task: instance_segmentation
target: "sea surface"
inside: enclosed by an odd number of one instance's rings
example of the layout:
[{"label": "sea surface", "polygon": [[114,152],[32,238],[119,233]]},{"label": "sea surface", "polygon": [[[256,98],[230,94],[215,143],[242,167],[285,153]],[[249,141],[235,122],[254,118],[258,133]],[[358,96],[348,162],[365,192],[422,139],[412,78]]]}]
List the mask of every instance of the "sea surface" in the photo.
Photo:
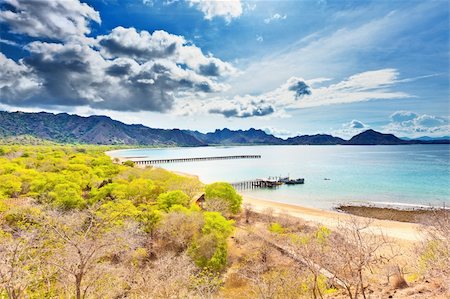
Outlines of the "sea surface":
[{"label": "sea surface", "polygon": [[293,178],[305,178],[305,185],[283,185],[276,189],[258,189],[241,192],[258,198],[316,208],[331,209],[341,203],[374,203],[378,205],[391,204],[398,206],[450,206],[450,145],[397,145],[395,146],[251,146],[139,149],[115,151],[114,156],[158,159],[234,155],[262,155],[261,159],[223,160],[158,164],[158,167],[197,175],[205,183],[220,181],[232,182],[277,176],[289,176]]}]

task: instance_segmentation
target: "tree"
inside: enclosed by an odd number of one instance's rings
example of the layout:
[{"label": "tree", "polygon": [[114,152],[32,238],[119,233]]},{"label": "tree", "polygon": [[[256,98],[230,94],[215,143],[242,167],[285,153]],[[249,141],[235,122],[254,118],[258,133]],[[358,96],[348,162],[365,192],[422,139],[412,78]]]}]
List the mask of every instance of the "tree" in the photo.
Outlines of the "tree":
[{"label": "tree", "polygon": [[58,212],[54,212],[47,216],[42,221],[43,227],[47,232],[47,239],[52,246],[44,248],[50,256],[48,263],[59,269],[58,277],[63,284],[70,286],[68,291],[73,293],[77,299],[84,298],[93,292],[93,288],[98,288],[102,277],[108,274],[111,281],[113,272],[110,269],[106,270],[111,261],[112,256],[117,255],[122,248],[134,249],[141,241],[137,231],[132,225],[127,229],[120,227],[111,226],[110,221],[105,221],[96,217],[94,213],[87,211],[62,214]]},{"label": "tree", "polygon": [[226,266],[227,260],[227,245],[226,241],[233,231],[234,227],[233,226],[234,221],[225,219],[219,212],[204,212],[204,224],[201,230],[202,234],[193,241],[189,248],[189,252],[197,265],[201,268],[206,268],[211,271],[220,271]]},{"label": "tree", "polygon": [[186,207],[188,207],[190,203],[190,199],[184,192],[177,190],[175,191],[170,191],[163,193],[158,196],[157,201],[158,208],[167,212],[174,205],[180,205]]},{"label": "tree", "polygon": [[205,205],[208,206],[208,202],[220,201],[224,202],[227,209],[227,211],[219,211],[221,212],[236,214],[240,211],[240,209],[242,202],[242,198],[231,185],[227,183],[218,182],[216,183],[210,184],[205,187]]},{"label": "tree", "polygon": [[369,285],[366,279],[367,271],[373,270],[372,268],[389,260],[389,257],[381,255],[379,252],[388,243],[383,234],[377,234],[371,231],[370,225],[373,220],[369,219],[361,220],[352,216],[350,220],[339,225],[337,229],[338,234],[334,233],[327,239],[329,243],[324,255],[327,258],[320,260],[320,264],[334,274],[344,287],[350,299],[358,298],[359,295],[366,299],[366,290]]},{"label": "tree", "polygon": [[177,252],[182,252],[187,248],[193,239],[200,231],[204,222],[201,212],[193,212],[186,209],[186,211],[171,211],[164,216],[158,228],[158,231],[164,241],[167,243],[168,247]]},{"label": "tree", "polygon": [[[36,289],[44,279],[43,271],[45,267],[42,255],[37,248],[42,241],[42,237],[35,229],[27,231],[16,231],[14,236],[0,230],[0,288],[5,290],[9,298],[14,299],[23,298],[27,289],[32,288]],[[1,297],[2,291],[0,292]]]}]

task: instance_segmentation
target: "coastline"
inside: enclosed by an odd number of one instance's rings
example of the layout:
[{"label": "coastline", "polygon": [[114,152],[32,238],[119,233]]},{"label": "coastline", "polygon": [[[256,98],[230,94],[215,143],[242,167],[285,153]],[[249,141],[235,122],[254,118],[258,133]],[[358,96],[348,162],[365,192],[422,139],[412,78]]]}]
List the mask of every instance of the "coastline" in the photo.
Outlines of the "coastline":
[{"label": "coastline", "polygon": [[[372,221],[370,228],[373,232],[383,234],[389,237],[410,242],[416,242],[422,239],[420,232],[422,225],[415,223],[394,221],[392,220],[381,220],[370,217],[364,217],[353,215],[349,213],[339,212],[329,210],[325,210],[317,208],[311,208],[298,205],[282,203],[276,201],[266,200],[242,194],[244,204],[250,204],[255,211],[260,212],[270,209],[279,214],[287,214],[304,220],[310,222],[321,224],[331,228],[335,228],[343,221],[349,220],[353,217],[364,219],[370,218]],[[113,153],[121,150],[114,150],[104,152],[112,159],[118,159],[119,164],[130,159],[130,157],[117,157]],[[197,175],[178,171],[170,171],[182,176],[193,177],[199,178]],[[145,168],[145,165],[136,165],[136,167]]]},{"label": "coastline", "polygon": [[260,199],[249,196],[243,196],[244,202],[251,205],[256,212],[263,212],[269,208],[278,214],[286,214],[308,221],[324,225],[331,228],[336,228],[339,224],[352,218],[363,219],[369,218],[372,222],[369,229],[375,233],[382,233],[388,237],[408,241],[416,242],[422,240],[420,232],[424,226],[416,223],[402,222],[390,220],[381,220],[373,218],[357,216],[350,214],[326,210],[311,208],[295,205]]}]

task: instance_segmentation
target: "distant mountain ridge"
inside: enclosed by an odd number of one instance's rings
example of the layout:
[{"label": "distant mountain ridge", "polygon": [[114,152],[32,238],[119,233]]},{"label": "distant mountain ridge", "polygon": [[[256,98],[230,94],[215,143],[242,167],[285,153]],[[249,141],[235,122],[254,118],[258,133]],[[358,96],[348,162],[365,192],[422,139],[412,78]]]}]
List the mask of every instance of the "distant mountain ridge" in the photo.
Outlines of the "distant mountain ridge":
[{"label": "distant mountain ridge", "polygon": [[[173,129],[159,129],[151,128],[138,124],[128,125],[105,116],[95,116],[84,117],[65,113],[55,114],[45,112],[33,113],[0,111],[0,138],[4,139],[21,136],[28,136],[53,142],[62,143],[100,144],[109,145],[117,144],[128,145],[165,146],[196,146],[219,145],[260,145],[264,144],[271,145],[382,145],[405,144],[419,144],[450,143],[450,140],[407,140],[401,139],[391,134],[382,134],[371,129],[356,135],[347,141],[341,138],[326,134],[304,135],[284,139],[276,137],[258,129],[241,130],[219,129],[205,134],[197,131]],[[28,138],[16,139],[18,140],[31,140]]]}]

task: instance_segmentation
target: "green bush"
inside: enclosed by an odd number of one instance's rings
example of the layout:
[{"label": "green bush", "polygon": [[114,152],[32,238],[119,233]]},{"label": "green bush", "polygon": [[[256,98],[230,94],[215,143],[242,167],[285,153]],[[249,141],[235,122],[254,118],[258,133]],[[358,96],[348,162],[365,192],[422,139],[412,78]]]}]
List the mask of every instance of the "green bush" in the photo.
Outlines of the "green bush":
[{"label": "green bush", "polygon": [[184,192],[177,190],[175,191],[171,191],[163,193],[158,196],[157,201],[158,208],[167,212],[172,206],[177,205],[182,205],[180,206],[188,207],[190,203],[190,199]]},{"label": "green bush", "polygon": [[206,212],[202,215],[204,216],[204,224],[201,231],[202,235],[196,238],[191,244],[188,251],[198,267],[207,269],[210,271],[220,271],[227,265],[227,244],[226,240],[230,236],[234,229],[233,225],[234,221],[228,220],[219,213],[217,212]]},{"label": "green bush", "polygon": [[210,200],[218,200],[216,199],[222,200],[227,203],[229,211],[234,214],[237,214],[240,210],[242,202],[242,198],[236,191],[229,183],[218,182],[216,183],[210,184],[205,187],[205,199],[207,203],[209,199]]}]

